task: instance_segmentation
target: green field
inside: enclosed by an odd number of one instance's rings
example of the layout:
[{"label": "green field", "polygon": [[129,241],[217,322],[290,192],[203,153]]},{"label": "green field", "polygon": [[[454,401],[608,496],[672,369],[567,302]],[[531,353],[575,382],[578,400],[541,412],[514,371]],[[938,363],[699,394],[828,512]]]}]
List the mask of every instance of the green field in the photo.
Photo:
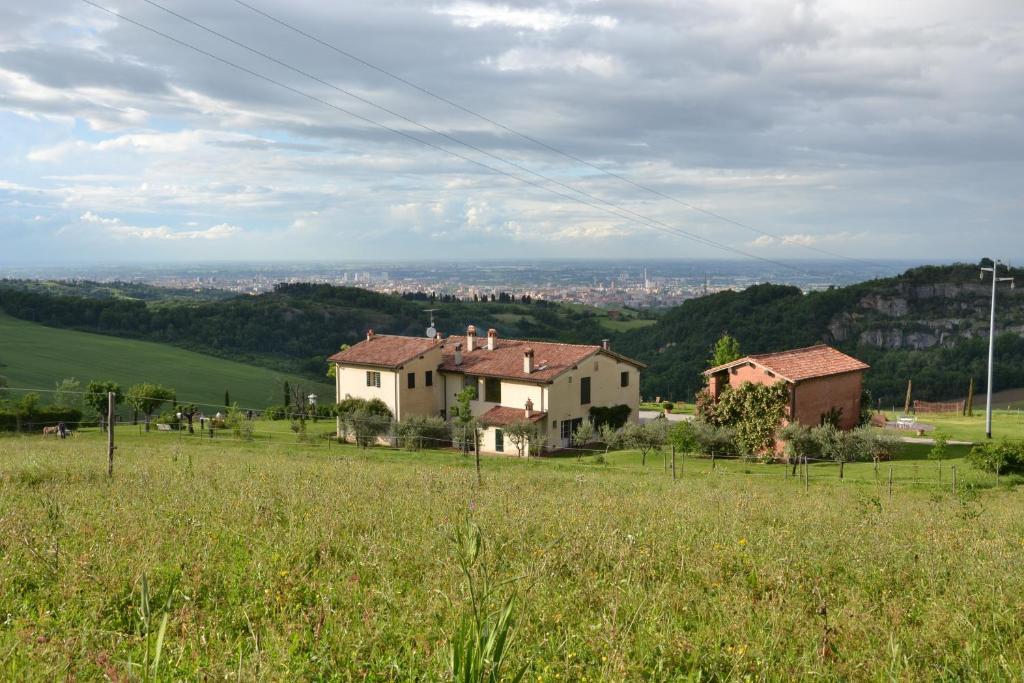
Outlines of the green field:
[{"label": "green field", "polygon": [[56,382],[68,377],[76,377],[84,386],[90,379],[109,379],[119,382],[124,388],[142,381],[159,383],[175,389],[181,401],[222,405],[225,390],[229,390],[232,401],[246,407],[260,408],[284,401],[280,381],[287,379],[323,396],[333,398],[333,389],[329,384],[283,376],[270,370],[221,359],[160,344],[52,328],[16,319],[0,314],[0,375],[6,376],[11,387],[38,389],[53,389]]},{"label": "green field", "polygon": [[889,496],[887,462],[877,480],[871,464],[848,465],[843,481],[832,464],[813,465],[807,485],[778,465],[686,458],[675,481],[657,456],[642,467],[635,452],[551,459],[484,458],[480,486],[471,461],[447,450],[417,453],[289,441],[287,437],[249,442],[171,434],[140,435],[122,427],[113,480],[107,480],[102,434],[85,432],[63,443],[38,436],[0,438],[0,678],[8,680],[215,680],[441,680],[447,678],[447,646],[470,601],[451,538],[471,520],[483,531],[482,563],[497,590],[489,605],[515,592],[515,629],[509,653],[513,667],[526,666],[529,681],[664,680],[985,680],[1016,678],[1024,668],[1023,574],[1024,534],[1019,480],[971,472],[955,448],[945,466],[959,465],[959,488],[932,480],[922,445],[910,446],[894,464],[894,488]]},{"label": "green field", "polygon": [[[954,440],[977,442],[986,440],[984,408],[971,417],[967,417],[957,414],[919,414],[916,418],[919,423],[931,425]],[[1020,410],[993,410],[993,438],[1024,439],[1024,413]],[[897,418],[892,414],[888,414],[890,421]],[[925,433],[930,436],[932,431]]]},{"label": "green field", "polygon": [[[672,414],[695,414],[695,405],[692,403],[688,403],[680,401],[673,401]],[[664,412],[661,403],[647,402],[640,402],[639,410]]]}]

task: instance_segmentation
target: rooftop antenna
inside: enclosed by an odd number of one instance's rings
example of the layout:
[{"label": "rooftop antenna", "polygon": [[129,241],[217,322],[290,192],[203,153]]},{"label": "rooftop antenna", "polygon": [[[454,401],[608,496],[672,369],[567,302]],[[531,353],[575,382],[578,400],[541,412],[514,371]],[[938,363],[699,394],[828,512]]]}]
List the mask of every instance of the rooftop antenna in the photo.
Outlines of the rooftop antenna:
[{"label": "rooftop antenna", "polygon": [[430,320],[429,327],[425,330],[426,337],[432,339],[437,336],[437,330],[435,324],[434,317],[433,313],[441,309],[424,309],[424,312],[430,313]]}]

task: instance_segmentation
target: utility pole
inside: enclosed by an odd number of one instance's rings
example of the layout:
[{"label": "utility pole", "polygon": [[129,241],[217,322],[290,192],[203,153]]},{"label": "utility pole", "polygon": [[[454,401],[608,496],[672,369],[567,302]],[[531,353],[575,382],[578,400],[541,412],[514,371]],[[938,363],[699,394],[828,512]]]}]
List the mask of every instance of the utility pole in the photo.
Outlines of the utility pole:
[{"label": "utility pole", "polygon": [[992,268],[981,267],[980,279],[984,280],[985,272],[992,272],[992,280],[990,326],[988,360],[987,398],[986,403],[986,437],[992,439],[992,407],[994,346],[996,299],[997,286],[998,282],[1009,282],[1012,290],[1015,284],[1013,277],[998,278],[998,266],[1006,264],[996,259],[992,259]]}]

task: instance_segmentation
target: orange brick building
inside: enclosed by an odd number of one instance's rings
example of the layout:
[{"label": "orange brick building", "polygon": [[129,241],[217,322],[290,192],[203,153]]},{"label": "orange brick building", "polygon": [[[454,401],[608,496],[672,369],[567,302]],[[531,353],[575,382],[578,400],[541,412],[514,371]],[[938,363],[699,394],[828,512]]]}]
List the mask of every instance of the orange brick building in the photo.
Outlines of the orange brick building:
[{"label": "orange brick building", "polygon": [[838,427],[851,430],[859,423],[864,372],[869,365],[824,344],[806,348],[774,353],[751,355],[705,371],[711,395],[716,400],[726,387],[738,387],[745,382],[760,384],[773,384],[782,380],[788,385],[790,398],[786,419],[807,426],[816,426],[822,423],[823,418],[832,411],[839,411]]}]

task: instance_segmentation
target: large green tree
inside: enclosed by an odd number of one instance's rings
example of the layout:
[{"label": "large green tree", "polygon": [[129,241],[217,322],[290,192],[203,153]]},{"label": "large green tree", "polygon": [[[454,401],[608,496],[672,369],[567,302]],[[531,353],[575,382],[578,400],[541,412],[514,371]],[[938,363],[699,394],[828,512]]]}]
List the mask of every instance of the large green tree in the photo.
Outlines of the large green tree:
[{"label": "large green tree", "polygon": [[106,428],[108,401],[108,393],[114,393],[114,401],[115,407],[124,402],[125,397],[118,383],[107,380],[91,380],[86,388],[85,404],[96,412],[101,427]]},{"label": "large green tree", "polygon": [[152,414],[164,403],[173,400],[175,394],[174,390],[158,384],[148,383],[143,383],[130,386],[126,395],[126,400],[131,407],[145,416],[146,431],[149,431]]}]

